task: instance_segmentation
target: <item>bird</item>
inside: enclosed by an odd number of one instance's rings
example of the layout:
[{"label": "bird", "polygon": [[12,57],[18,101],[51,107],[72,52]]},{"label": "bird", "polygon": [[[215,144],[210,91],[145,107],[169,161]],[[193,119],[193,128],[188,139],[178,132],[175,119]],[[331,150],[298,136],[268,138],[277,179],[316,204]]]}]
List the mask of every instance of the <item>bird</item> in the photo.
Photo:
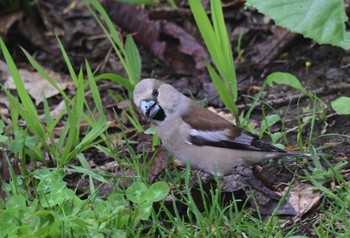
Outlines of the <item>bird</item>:
[{"label": "bird", "polygon": [[204,171],[219,176],[223,176],[229,174],[232,169],[238,166],[253,166],[265,160],[280,158],[286,156],[305,156],[310,157],[310,154],[283,150],[261,140],[253,134],[235,125],[213,112],[200,105],[195,101],[186,96],[181,93],[171,85],[156,79],[151,78],[147,78],[139,81],[134,88],[133,97],[134,102],[143,116],[154,124],[155,130],[166,149],[174,155],[176,159],[185,165],[189,162],[191,168]]}]

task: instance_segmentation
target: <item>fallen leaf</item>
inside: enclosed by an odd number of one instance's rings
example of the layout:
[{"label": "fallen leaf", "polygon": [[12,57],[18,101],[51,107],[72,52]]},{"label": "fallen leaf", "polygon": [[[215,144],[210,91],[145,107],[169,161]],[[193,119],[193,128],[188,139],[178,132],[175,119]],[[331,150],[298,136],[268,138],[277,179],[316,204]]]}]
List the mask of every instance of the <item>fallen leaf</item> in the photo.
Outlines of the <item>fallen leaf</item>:
[{"label": "fallen leaf", "polygon": [[251,59],[252,63],[256,64],[258,67],[263,68],[273,61],[276,57],[280,55],[282,50],[284,50],[287,45],[298,35],[283,28],[278,28],[278,27],[274,30],[273,31],[273,35],[269,37],[263,42],[258,45],[257,46],[258,54]]},{"label": "fallen leaf", "polygon": [[221,111],[218,112],[214,107],[208,107],[207,109],[215,113],[225,119],[231,122],[235,119],[233,115],[232,114],[232,113]]},{"label": "fallen leaf", "polygon": [[202,71],[206,69],[205,61],[209,60],[209,55],[205,49],[193,36],[188,33],[182,28],[179,26],[175,24],[170,22],[165,22],[167,23],[162,24],[162,29],[164,33],[172,37],[173,37],[179,41],[178,45],[176,44],[178,51],[186,55],[191,56],[193,60],[195,63],[195,68]]},{"label": "fallen leaf", "polygon": [[9,30],[13,25],[14,23],[23,18],[24,14],[24,11],[20,10],[15,10],[10,12],[2,13],[0,16],[0,36],[4,38],[5,38]]},{"label": "fallen leaf", "polygon": [[[318,191],[314,191],[314,186],[311,185],[306,183],[295,183],[289,193],[286,201],[293,206],[294,209],[297,217],[300,217],[314,208],[319,204],[321,197],[321,193]],[[286,187],[284,192],[283,193],[287,191],[289,187]]]},{"label": "fallen leaf", "polygon": [[[53,120],[55,120],[62,112],[66,110],[66,104],[64,100],[62,100],[59,104],[54,107],[54,109],[50,111],[50,115]],[[45,118],[45,114],[43,114],[38,117],[42,120],[46,119]]]},{"label": "fallen leaf", "polygon": [[[35,104],[38,105],[43,101],[43,97],[49,98],[54,96],[59,93],[40,73],[36,72],[32,72],[25,69],[19,69],[19,73],[23,81],[25,87],[31,97],[35,100]],[[53,81],[55,81],[58,86],[64,91],[68,86],[73,85],[73,82],[68,80],[68,77],[63,76],[47,68],[44,68],[45,71]],[[12,75],[4,82],[4,87],[10,89],[17,89],[15,84]]]},{"label": "fallen leaf", "polygon": [[132,34],[136,42],[170,67],[179,74],[188,75],[192,75],[194,70],[203,71],[206,69],[204,62],[210,58],[204,47],[190,34],[181,27],[176,24],[170,22],[151,20],[147,9],[141,8],[131,4],[108,1],[104,1],[104,6],[107,10],[112,20],[122,29]]}]

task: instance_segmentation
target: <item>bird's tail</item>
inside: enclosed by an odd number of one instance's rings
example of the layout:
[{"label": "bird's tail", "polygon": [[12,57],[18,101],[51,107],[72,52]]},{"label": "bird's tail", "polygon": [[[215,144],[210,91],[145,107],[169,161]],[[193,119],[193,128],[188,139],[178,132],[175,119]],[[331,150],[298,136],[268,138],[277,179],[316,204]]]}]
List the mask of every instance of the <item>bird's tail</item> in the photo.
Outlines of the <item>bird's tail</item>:
[{"label": "bird's tail", "polygon": [[295,151],[287,151],[285,155],[283,156],[292,157],[305,157],[312,158],[312,154],[308,153],[301,152]]}]

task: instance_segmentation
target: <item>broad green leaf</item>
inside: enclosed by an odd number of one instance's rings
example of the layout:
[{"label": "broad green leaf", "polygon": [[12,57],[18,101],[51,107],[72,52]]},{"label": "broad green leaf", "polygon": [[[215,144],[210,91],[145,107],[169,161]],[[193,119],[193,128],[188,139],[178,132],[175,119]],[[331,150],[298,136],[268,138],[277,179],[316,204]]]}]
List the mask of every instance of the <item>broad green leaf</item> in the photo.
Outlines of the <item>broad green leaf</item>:
[{"label": "broad green leaf", "polygon": [[281,120],[280,116],[276,114],[271,115],[266,116],[266,118],[265,118],[267,126],[269,127],[273,125],[279,121]]},{"label": "broad green leaf", "polygon": [[348,49],[350,48],[350,33],[345,31],[345,23],[348,19],[346,15],[343,0],[262,0],[247,0],[248,5],[250,5],[258,9],[258,11],[273,19],[277,25],[281,26],[310,38],[322,44],[330,44]]},{"label": "broad green leaf", "polygon": [[[275,132],[277,133],[272,133],[270,136],[272,143],[272,144],[276,145],[277,141],[283,137],[284,133],[282,132]],[[281,148],[280,146],[277,147]],[[284,149],[283,147],[282,149]]]},{"label": "broad green leaf", "polygon": [[[37,169],[33,171],[33,174],[36,179],[43,180],[45,178],[49,177],[53,172],[51,170],[47,169]],[[61,170],[59,170],[62,175],[63,173],[63,171]],[[59,176],[59,180],[61,177],[63,176]],[[57,171],[56,169],[55,171]]]},{"label": "broad green leaf", "polygon": [[151,202],[145,202],[141,204],[137,209],[138,215],[139,215],[141,220],[148,220],[150,215],[151,215],[151,212],[153,207],[153,203]]},{"label": "broad green leaf", "polygon": [[123,208],[127,207],[128,205],[128,203],[125,198],[123,194],[116,193],[112,193],[108,198],[108,200],[110,204],[111,205],[113,210],[116,210],[122,207]]},{"label": "broad green leaf", "polygon": [[3,143],[7,141],[8,139],[8,137],[3,135],[0,135],[0,142]]},{"label": "broad green leaf", "polygon": [[140,203],[144,201],[145,201],[147,192],[148,190],[147,186],[144,183],[140,182],[136,182],[131,185],[131,187],[130,185],[126,191],[126,195],[129,200],[135,203]]},{"label": "broad green leaf", "polygon": [[25,208],[26,206],[26,199],[23,195],[17,194],[19,195],[14,195],[11,197],[9,199],[6,204],[6,209],[14,208],[18,209]]},{"label": "broad green leaf", "polygon": [[271,87],[273,87],[273,83],[281,84],[285,84],[290,86],[301,91],[304,91],[304,89],[297,78],[293,75],[289,73],[281,72],[274,72],[268,76],[266,80],[267,84]]},{"label": "broad green leaf", "polygon": [[346,115],[350,115],[350,97],[341,97],[331,102],[331,105],[334,111],[336,111],[338,113]]},{"label": "broad green leaf", "polygon": [[280,116],[276,114],[272,114],[274,115],[269,115],[264,118],[264,120],[261,126],[260,135],[260,137],[262,137],[266,130],[273,125],[281,120]]},{"label": "broad green leaf", "polygon": [[59,190],[54,193],[50,193],[43,196],[40,200],[40,202],[41,206],[46,207],[51,207],[62,204],[64,202],[72,200],[75,194],[73,190],[69,189],[66,188],[66,189]]},{"label": "broad green leaf", "polygon": [[165,182],[156,182],[150,186],[147,196],[147,199],[148,201],[157,202],[165,198],[169,192],[170,190],[168,184]]},{"label": "broad green leaf", "polygon": [[155,135],[156,134],[155,127],[151,126],[153,127],[151,127],[144,131],[144,134],[151,135]]}]

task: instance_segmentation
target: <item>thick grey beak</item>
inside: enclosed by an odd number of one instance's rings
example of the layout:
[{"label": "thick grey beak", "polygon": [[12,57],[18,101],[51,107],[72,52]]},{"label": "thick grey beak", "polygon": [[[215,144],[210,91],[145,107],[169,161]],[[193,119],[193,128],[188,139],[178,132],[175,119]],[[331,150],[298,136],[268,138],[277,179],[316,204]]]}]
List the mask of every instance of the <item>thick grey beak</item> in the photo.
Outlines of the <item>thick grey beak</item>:
[{"label": "thick grey beak", "polygon": [[146,101],[144,100],[140,102],[140,108],[142,112],[142,113],[146,118],[150,118],[151,119],[158,113],[161,108],[159,106],[156,101],[151,99],[151,100]]}]

